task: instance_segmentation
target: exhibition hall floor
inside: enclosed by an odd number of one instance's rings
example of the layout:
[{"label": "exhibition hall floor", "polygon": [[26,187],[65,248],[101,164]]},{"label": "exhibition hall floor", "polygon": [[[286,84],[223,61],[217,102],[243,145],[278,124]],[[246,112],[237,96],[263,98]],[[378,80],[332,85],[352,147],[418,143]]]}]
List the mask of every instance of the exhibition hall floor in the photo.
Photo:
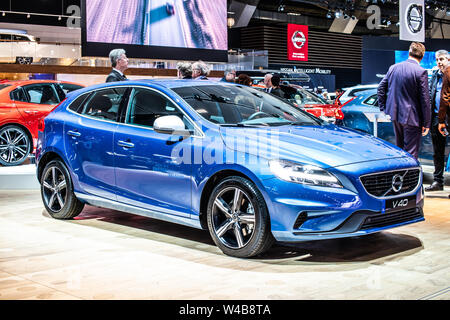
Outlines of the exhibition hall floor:
[{"label": "exhibition hall floor", "polygon": [[307,242],[293,246],[276,245],[262,257],[255,259],[238,259],[225,256],[213,243],[208,232],[115,211],[87,206],[77,220],[61,221],[50,218],[44,211],[38,190],[16,191],[0,191],[0,299],[226,299],[446,299],[450,299],[450,200],[447,196],[450,191],[447,186],[447,191],[428,194],[425,201],[425,213],[426,221],[359,238]]}]

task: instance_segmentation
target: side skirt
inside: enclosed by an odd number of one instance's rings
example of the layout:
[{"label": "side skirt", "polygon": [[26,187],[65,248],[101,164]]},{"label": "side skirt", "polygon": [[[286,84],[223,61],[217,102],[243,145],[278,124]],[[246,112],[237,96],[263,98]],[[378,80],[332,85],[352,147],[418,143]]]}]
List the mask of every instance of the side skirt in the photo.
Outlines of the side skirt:
[{"label": "side skirt", "polygon": [[80,200],[90,205],[99,207],[106,208],[129,213],[147,217],[183,225],[199,229],[203,229],[201,225],[199,220],[195,220],[188,218],[182,217],[145,209],[128,205],[126,204],[103,198],[95,196],[78,193],[75,193],[76,197]]}]

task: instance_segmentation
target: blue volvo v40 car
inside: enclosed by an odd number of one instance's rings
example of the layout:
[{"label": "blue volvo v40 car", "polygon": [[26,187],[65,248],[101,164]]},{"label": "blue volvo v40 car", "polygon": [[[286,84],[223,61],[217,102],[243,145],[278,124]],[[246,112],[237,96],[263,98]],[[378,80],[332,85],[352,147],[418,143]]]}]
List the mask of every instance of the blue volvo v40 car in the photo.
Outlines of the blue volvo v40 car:
[{"label": "blue volvo v40 car", "polygon": [[70,96],[45,118],[41,126],[36,154],[38,178],[41,184],[41,194],[46,209],[53,218],[69,219],[78,215],[86,204],[118,210],[208,230],[217,246],[228,255],[242,257],[258,255],[268,249],[274,241],[295,242],[363,235],[424,220],[422,208],[423,202],[422,173],[418,162],[404,151],[370,135],[328,124],[272,96],[248,87],[204,80],[144,80],[97,85],[80,90]]}]

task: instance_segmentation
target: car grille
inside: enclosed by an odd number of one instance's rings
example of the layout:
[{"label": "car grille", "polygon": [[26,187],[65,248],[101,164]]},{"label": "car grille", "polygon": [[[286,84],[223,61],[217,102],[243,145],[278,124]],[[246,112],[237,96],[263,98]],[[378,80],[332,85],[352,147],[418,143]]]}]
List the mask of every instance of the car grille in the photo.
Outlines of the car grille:
[{"label": "car grille", "polygon": [[[394,196],[403,194],[409,192],[413,191],[417,186],[419,182],[421,173],[420,169],[411,169],[407,170],[401,170],[376,174],[361,176],[361,181],[367,192],[372,195],[378,197]],[[392,185],[393,183],[393,178],[395,175],[399,175],[403,177],[403,183],[401,189],[395,192]]]},{"label": "car grille", "polygon": [[360,229],[363,230],[375,228],[379,228],[409,221],[419,218],[423,217],[423,211],[417,208],[412,208],[410,209],[394,212],[389,212],[382,214],[370,216],[366,218]]}]

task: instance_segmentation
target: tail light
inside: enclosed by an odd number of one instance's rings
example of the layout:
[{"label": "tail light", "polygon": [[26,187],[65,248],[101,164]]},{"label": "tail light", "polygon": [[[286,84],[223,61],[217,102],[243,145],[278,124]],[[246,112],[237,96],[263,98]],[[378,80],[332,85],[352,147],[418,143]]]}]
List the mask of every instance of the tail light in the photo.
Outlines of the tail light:
[{"label": "tail light", "polygon": [[344,119],[344,115],[342,111],[342,108],[340,107],[338,108],[336,108],[335,111],[335,118],[340,120]]},{"label": "tail light", "polygon": [[43,117],[39,120],[38,125],[38,131],[43,132],[44,132],[45,126],[45,121],[44,123],[45,117]]},{"label": "tail light", "polygon": [[[45,128],[45,117],[43,117],[39,120],[38,125],[38,131],[39,131],[43,132]],[[48,113],[50,114],[52,112],[63,103],[66,99],[65,99],[58,104],[59,105],[54,106],[54,108],[52,108],[52,110]]]}]

